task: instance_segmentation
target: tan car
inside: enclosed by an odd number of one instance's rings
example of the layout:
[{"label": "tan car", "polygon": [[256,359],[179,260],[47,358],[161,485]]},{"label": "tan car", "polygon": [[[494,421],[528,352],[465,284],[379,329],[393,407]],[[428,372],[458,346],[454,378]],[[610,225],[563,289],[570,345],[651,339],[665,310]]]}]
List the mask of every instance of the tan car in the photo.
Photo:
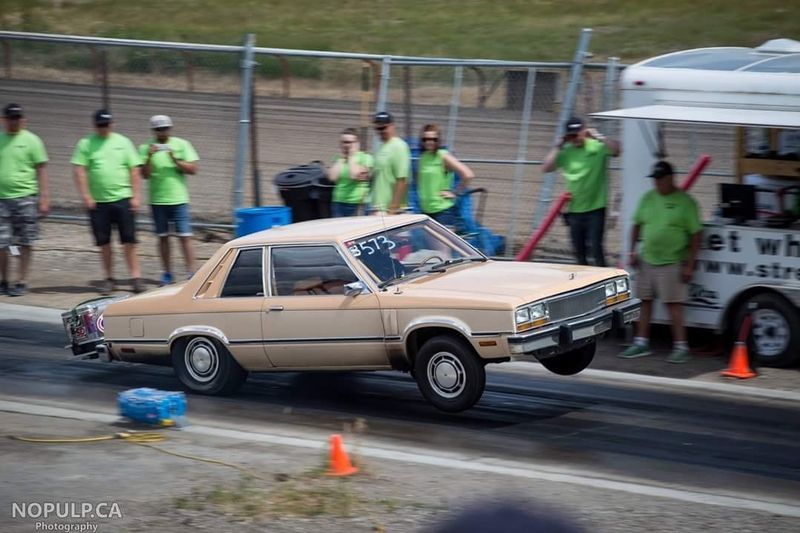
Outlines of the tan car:
[{"label": "tan car", "polygon": [[206,394],[230,393],[241,387],[250,372],[320,370],[372,371],[392,369],[412,374],[426,400],[445,412],[469,410],[480,398],[485,388],[485,365],[532,357],[555,374],[572,375],[584,370],[594,358],[597,338],[607,331],[638,319],[641,302],[631,297],[629,279],[625,270],[489,259],[453,233],[424,215],[398,215],[386,217],[351,217],[295,223],[235,239],[222,246],[189,281],[102,303],[96,316],[104,336],[93,349],[104,360],[171,365],[187,389]]}]

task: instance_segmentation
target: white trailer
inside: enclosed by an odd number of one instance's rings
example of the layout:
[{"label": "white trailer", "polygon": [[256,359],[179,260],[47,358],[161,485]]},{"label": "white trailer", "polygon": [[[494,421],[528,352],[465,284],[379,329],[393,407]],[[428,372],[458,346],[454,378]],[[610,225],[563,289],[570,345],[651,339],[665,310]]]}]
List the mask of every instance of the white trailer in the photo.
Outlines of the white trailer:
[{"label": "white trailer", "polygon": [[[642,195],[654,185],[647,177],[656,158],[652,147],[661,123],[725,125],[736,129],[736,141],[730,146],[730,157],[735,159],[736,178],[729,181],[743,183],[747,176],[764,176],[768,180],[800,186],[800,151],[793,155],[779,148],[780,143],[797,146],[797,134],[800,130],[800,42],[787,39],[776,39],[756,48],[728,47],[696,49],[667,54],[640,62],[625,69],[620,79],[622,108],[590,115],[600,119],[618,119],[622,121],[622,204],[623,258],[628,258],[632,215]],[[783,367],[800,361],[800,225],[796,222],[780,227],[778,219],[767,219],[747,221],[717,218],[705,221],[703,244],[685,311],[688,327],[715,329],[729,343],[737,335],[749,305],[756,304],[748,348],[758,354],[761,365]],[[754,133],[764,135],[766,150],[747,149],[747,138]],[[653,323],[668,323],[668,317],[663,305],[654,301]],[[624,266],[635,276],[635,271],[628,265]]]}]

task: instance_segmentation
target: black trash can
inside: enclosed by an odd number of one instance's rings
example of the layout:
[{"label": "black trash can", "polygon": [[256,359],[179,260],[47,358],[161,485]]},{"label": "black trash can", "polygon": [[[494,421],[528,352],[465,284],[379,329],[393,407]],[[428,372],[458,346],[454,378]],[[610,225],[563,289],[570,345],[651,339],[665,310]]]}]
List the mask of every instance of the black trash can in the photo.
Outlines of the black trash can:
[{"label": "black trash can", "polygon": [[323,218],[331,218],[331,204],[332,192],[334,184],[328,181],[325,167],[318,160],[309,164],[293,167],[276,175],[274,182],[286,206],[292,208],[292,222],[299,222]]}]

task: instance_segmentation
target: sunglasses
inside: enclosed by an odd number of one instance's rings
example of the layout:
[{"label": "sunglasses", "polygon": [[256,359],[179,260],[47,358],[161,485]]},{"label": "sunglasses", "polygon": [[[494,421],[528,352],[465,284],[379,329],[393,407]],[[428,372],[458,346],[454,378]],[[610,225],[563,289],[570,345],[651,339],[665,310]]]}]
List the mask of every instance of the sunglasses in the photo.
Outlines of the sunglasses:
[{"label": "sunglasses", "polygon": [[383,131],[389,126],[385,125],[381,125],[379,126],[375,126],[375,130],[378,131]]},{"label": "sunglasses", "polygon": [[154,128],[154,131],[159,132],[165,132],[169,130],[169,128],[167,127],[163,127],[159,128]]},{"label": "sunglasses", "polygon": [[436,137],[423,137],[423,142],[427,142],[431,141],[434,142],[438,142],[440,138]]}]

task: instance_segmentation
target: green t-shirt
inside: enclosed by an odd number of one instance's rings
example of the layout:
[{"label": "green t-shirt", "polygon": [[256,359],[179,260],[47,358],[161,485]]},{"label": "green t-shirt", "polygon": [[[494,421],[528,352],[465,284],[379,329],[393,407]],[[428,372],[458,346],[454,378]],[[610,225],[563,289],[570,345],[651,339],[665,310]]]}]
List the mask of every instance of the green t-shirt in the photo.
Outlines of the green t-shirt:
[{"label": "green t-shirt", "polygon": [[[150,173],[148,181],[149,204],[154,205],[177,205],[189,203],[189,195],[186,177],[178,168],[168,153],[163,151],[158,151],[153,154],[150,160]],[[170,146],[176,159],[189,163],[198,161],[199,157],[191,143],[185,139],[170,136],[166,144]],[[147,161],[150,144],[159,144],[158,139],[152,139],[146,143],[140,145],[139,152],[143,164]]]},{"label": "green t-shirt", "polygon": [[450,191],[453,185],[454,174],[445,168],[443,156],[448,150],[440,149],[434,155],[426,151],[421,154],[418,163],[418,194],[422,212],[428,214],[435,214],[443,211],[455,205],[455,198],[445,198],[440,195],[444,191]]},{"label": "green t-shirt", "polygon": [[[362,181],[351,179],[349,163],[343,163],[340,174],[333,191],[332,201],[341,203],[354,204],[360,204],[364,201],[369,192],[369,181]],[[354,156],[354,160],[356,164],[371,169],[374,167],[374,158],[369,154],[359,150]],[[333,163],[335,163],[342,157],[339,153],[333,157]]]},{"label": "green t-shirt", "polygon": [[703,229],[696,201],[684,191],[678,190],[668,195],[661,195],[655,190],[649,190],[641,199],[633,218],[633,223],[640,226],[641,250],[641,259],[650,264],[658,266],[684,262],[688,257],[692,237]]},{"label": "green t-shirt", "polygon": [[556,160],[556,166],[560,168],[565,181],[565,190],[571,194],[568,210],[572,213],[582,213],[607,207],[607,167],[606,160],[610,153],[605,144],[593,138],[587,138],[583,147],[579,148],[570,144],[564,147],[559,153]]},{"label": "green t-shirt", "polygon": [[[386,211],[392,202],[395,184],[398,178],[410,179],[411,153],[408,145],[402,138],[394,137],[387,142],[382,143],[378,151],[375,163],[376,173],[372,190],[372,207]],[[402,208],[407,206],[408,190],[398,207]]]},{"label": "green t-shirt", "polygon": [[20,198],[38,194],[39,190],[36,166],[49,160],[43,143],[37,135],[27,130],[22,130],[15,134],[0,133],[0,199]]},{"label": "green t-shirt", "polygon": [[141,159],[133,143],[126,137],[113,131],[106,139],[95,133],[81,139],[76,146],[71,160],[72,164],[86,167],[89,192],[95,202],[107,203],[133,197],[130,176],[130,169],[142,165]]}]

